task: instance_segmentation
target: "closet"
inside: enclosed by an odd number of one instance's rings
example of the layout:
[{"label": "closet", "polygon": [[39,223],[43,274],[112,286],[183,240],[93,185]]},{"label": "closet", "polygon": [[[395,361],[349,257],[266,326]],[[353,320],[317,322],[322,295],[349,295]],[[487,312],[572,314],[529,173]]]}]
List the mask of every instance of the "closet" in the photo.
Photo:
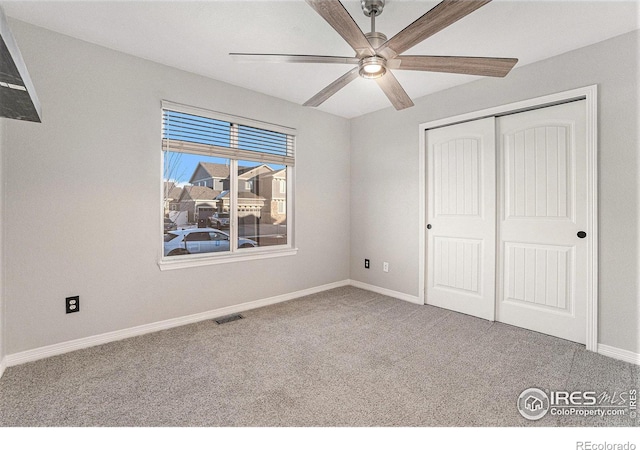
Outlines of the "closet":
[{"label": "closet", "polygon": [[590,205],[585,100],[556,105],[426,130],[426,303],[490,320],[494,320],[581,343],[586,341],[587,297],[589,293],[590,246],[596,245],[589,229],[594,208]]}]

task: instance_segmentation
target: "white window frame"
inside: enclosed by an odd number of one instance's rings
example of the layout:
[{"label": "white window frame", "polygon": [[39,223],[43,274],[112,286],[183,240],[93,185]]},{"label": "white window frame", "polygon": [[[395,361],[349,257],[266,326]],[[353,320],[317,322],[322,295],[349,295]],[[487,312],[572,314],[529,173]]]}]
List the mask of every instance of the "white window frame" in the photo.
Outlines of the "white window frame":
[{"label": "white window frame", "polygon": [[[161,271],[210,265],[296,255],[298,250],[295,245],[295,165],[286,165],[287,217],[287,244],[243,249],[238,248],[237,214],[238,208],[238,160],[260,162],[260,153],[256,151],[256,156],[253,160],[244,156],[240,159],[233,159],[226,156],[220,156],[230,159],[230,187],[234,187],[230,192],[230,226],[228,232],[230,236],[230,251],[218,254],[214,253],[166,257],[164,255],[164,214],[159,214],[159,235],[160,247],[158,265]],[[233,141],[234,129],[240,125],[286,134],[294,137],[294,149],[296,130],[292,128],[235,116],[167,101],[162,101],[161,114],[165,109],[200,116],[231,123],[232,127],[231,132]],[[165,152],[161,144],[160,185],[164,187],[164,160]],[[160,192],[161,211],[164,211],[164,193],[161,187]],[[193,152],[187,154],[199,154]]]}]

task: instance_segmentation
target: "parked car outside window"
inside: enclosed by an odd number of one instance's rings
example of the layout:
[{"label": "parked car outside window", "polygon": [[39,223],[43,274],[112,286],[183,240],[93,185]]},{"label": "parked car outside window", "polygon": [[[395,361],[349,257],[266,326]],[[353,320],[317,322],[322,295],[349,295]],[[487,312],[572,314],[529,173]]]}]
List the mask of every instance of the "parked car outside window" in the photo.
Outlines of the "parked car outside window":
[{"label": "parked car outside window", "polygon": [[[230,238],[228,234],[220,230],[212,228],[195,228],[191,229],[170,231],[164,236],[164,256],[170,256],[229,251],[230,247]],[[240,238],[238,241],[239,248],[257,247],[257,242],[249,239]]]},{"label": "parked car outside window", "polygon": [[215,213],[208,219],[208,223],[211,227],[218,228],[229,228],[230,224],[230,217],[229,213]]}]

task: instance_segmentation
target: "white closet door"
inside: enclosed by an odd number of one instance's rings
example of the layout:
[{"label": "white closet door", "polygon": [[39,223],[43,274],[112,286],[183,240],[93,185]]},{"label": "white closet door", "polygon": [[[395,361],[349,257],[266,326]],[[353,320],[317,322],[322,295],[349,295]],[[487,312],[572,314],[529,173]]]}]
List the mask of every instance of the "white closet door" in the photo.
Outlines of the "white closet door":
[{"label": "white closet door", "polygon": [[495,156],[495,118],[488,118],[427,131],[427,224],[427,270],[426,303],[494,321],[495,305],[496,189]]},{"label": "white closet door", "polygon": [[499,189],[500,193],[497,312],[497,321],[583,343],[586,339],[586,295],[588,287],[588,269],[587,250],[590,237],[588,228],[587,162],[584,100],[497,118],[499,149]]}]

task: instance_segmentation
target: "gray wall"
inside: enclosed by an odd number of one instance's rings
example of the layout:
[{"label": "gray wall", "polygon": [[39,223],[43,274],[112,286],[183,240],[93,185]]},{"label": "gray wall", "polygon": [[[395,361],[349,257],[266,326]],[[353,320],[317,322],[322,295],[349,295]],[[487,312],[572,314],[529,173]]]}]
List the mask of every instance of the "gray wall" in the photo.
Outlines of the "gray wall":
[{"label": "gray wall", "polygon": [[[349,166],[350,124],[348,120],[110,50],[13,20],[11,26],[43,105],[43,124],[12,121],[6,125],[5,169],[6,181],[4,224],[8,238],[5,243],[6,261],[6,348],[7,354],[301,290],[349,278]],[[296,171],[296,256],[160,272],[157,263],[162,252],[159,231],[161,210],[161,122],[160,103],[163,99],[292,127],[298,129]],[[69,315],[64,314],[64,297],[80,294],[81,312]]]},{"label": "gray wall", "polygon": [[[599,342],[634,352],[640,352],[638,325],[640,321],[639,288],[639,147],[638,124],[640,120],[638,108],[640,31],[634,31],[625,35],[514,70],[506,79],[484,79],[419,99],[415,107],[401,112],[387,109],[352,120],[351,157],[351,191],[352,213],[351,246],[351,279],[417,296],[419,279],[418,262],[421,249],[418,245],[419,229],[419,181],[418,176],[419,124],[434,120],[594,84],[599,85],[599,227],[600,235]],[[371,258],[373,271],[364,269],[363,258]],[[382,273],[382,261],[390,261],[390,273]]]}]

